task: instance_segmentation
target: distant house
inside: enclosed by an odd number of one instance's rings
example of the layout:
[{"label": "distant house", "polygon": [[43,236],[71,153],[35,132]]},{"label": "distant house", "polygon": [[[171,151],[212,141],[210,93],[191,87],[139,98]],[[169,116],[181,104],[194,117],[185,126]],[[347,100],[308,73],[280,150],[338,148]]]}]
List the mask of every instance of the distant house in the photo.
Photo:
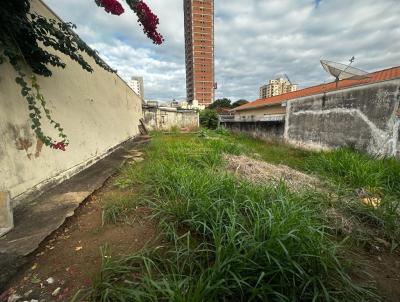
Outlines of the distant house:
[{"label": "distant house", "polygon": [[258,99],[254,101],[238,107],[232,110],[235,115],[235,122],[260,121],[266,120],[266,116],[275,115],[285,115],[286,111],[286,102],[314,95],[322,94],[347,88],[376,83],[386,81],[400,77],[400,66],[391,68],[371,73],[365,79],[355,80],[340,80],[337,88],[335,82],[327,83],[314,86],[291,92],[266,98]]},{"label": "distant house", "polygon": [[325,149],[349,146],[374,154],[389,155],[400,155],[400,66],[369,73],[364,79],[352,80],[348,79],[314,86],[291,92],[267,98],[262,98],[232,109],[234,117],[220,120],[222,126],[237,132],[246,132],[255,137],[266,139],[281,139],[291,143],[309,148]]}]

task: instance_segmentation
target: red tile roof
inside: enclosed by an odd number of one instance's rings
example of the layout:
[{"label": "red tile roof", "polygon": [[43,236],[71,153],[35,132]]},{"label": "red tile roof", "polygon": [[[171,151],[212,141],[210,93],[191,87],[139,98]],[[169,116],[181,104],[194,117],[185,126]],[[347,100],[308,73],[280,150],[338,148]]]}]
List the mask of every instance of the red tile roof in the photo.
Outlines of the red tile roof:
[{"label": "red tile roof", "polygon": [[337,88],[335,82],[328,83],[310,87],[306,88],[300,90],[279,95],[267,98],[262,99],[258,99],[252,102],[242,105],[232,110],[237,111],[261,107],[268,106],[281,103],[288,100],[304,97],[331,91],[338,90],[353,86],[364,85],[393,79],[400,78],[400,66],[395,67],[370,73],[369,73],[365,79],[353,80],[340,80]]}]

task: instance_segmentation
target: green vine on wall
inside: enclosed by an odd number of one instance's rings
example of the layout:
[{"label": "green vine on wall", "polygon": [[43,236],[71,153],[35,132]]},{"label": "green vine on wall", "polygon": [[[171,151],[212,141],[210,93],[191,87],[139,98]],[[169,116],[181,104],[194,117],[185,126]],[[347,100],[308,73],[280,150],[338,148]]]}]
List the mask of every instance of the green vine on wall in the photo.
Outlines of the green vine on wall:
[{"label": "green vine on wall", "polygon": [[[47,51],[41,44],[47,48],[49,47],[62,53],[78,63],[85,71],[92,72],[92,68],[81,54],[83,52],[93,58],[97,65],[110,72],[115,72],[85,43],[73,32],[75,25],[46,18],[30,11],[30,0],[13,0],[11,1],[3,1],[0,5],[0,46],[0,64],[8,61],[13,67],[17,74],[15,81],[20,87],[22,96],[26,99],[29,111],[29,117],[31,121],[31,127],[38,139],[42,141],[45,145],[55,149],[64,150],[69,141],[61,125],[52,118],[50,110],[46,106],[46,102],[38,84],[36,75],[49,77],[53,74],[48,65],[65,69],[66,64],[62,61],[60,57]],[[42,116],[46,117],[50,124],[58,131],[58,140],[44,134],[42,128]]]}]

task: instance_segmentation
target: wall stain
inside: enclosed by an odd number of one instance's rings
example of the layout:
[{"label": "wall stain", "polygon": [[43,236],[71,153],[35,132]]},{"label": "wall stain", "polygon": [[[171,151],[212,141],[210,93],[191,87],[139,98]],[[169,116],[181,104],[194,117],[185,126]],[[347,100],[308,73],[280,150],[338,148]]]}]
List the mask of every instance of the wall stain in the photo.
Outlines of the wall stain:
[{"label": "wall stain", "polygon": [[32,142],[27,138],[17,138],[15,145],[16,145],[17,150],[26,150],[24,151],[28,152],[28,149],[32,146]]},{"label": "wall stain", "polygon": [[30,130],[29,126],[25,125],[27,126],[17,127],[16,125],[8,124],[7,127],[7,132],[15,142],[15,146],[17,150],[24,151],[27,153],[28,160],[32,158],[32,154],[28,153],[29,149],[33,144],[32,140],[30,136]]},{"label": "wall stain", "polygon": [[35,158],[38,158],[40,155],[43,145],[44,144],[42,140],[38,139],[36,145]]}]

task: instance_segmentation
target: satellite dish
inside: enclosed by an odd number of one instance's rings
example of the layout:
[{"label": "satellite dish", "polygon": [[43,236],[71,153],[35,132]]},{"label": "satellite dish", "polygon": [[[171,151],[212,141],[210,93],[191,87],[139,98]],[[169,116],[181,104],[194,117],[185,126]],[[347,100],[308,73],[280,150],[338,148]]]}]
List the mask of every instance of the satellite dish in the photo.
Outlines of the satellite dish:
[{"label": "satellite dish", "polygon": [[346,79],[351,80],[356,80],[368,78],[368,72],[364,71],[360,69],[349,66],[355,61],[354,55],[349,61],[350,63],[351,64],[347,65],[339,63],[326,60],[322,60],[320,61],[323,68],[330,74],[335,77],[336,87],[338,87],[339,81],[342,80]]}]

